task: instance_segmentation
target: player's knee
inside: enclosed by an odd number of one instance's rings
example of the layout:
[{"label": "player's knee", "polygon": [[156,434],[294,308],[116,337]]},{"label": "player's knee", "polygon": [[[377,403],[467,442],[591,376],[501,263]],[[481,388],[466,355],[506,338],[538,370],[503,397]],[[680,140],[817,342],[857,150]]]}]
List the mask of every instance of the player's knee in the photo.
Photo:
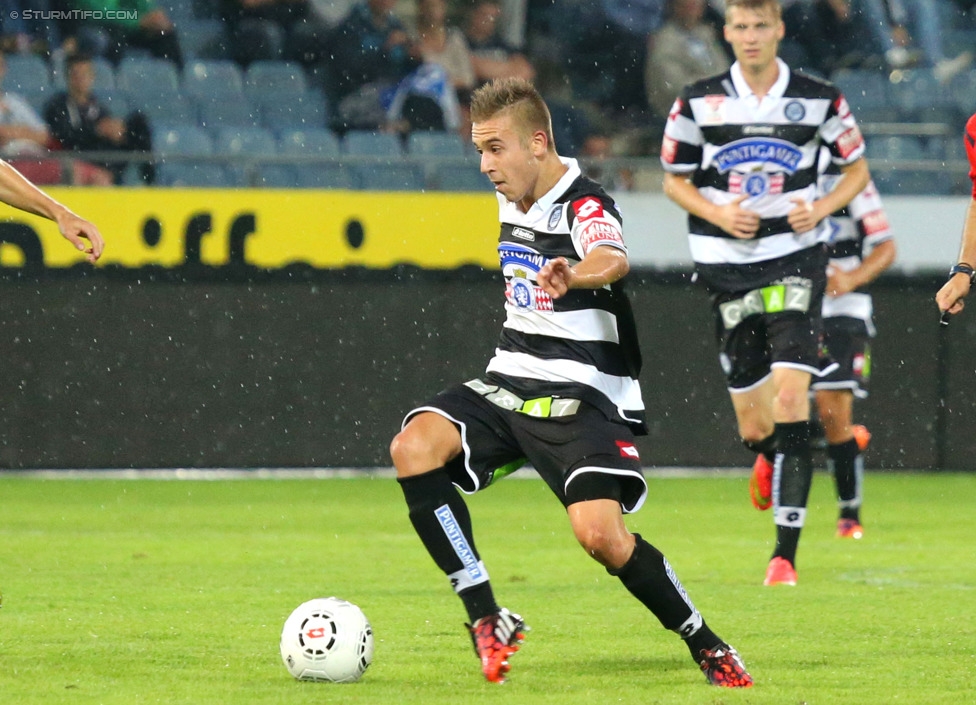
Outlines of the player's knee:
[{"label": "player's knee", "polygon": [[781,421],[792,422],[804,420],[809,417],[809,398],[806,389],[795,389],[791,387],[784,387],[777,392],[776,402],[781,414]]},{"label": "player's knee", "polygon": [[617,568],[625,563],[634,547],[625,545],[626,542],[621,540],[616,531],[606,531],[603,527],[596,525],[579,527],[574,525],[574,532],[579,543],[588,555],[605,567],[612,568]]},{"label": "player's knee", "polygon": [[427,440],[420,434],[416,433],[408,426],[394,437],[390,446],[390,455],[399,477],[409,476],[430,468],[423,465],[430,463],[425,460],[431,456],[431,449]]},{"label": "player's knee", "polygon": [[754,422],[739,423],[739,432],[742,442],[748,446],[759,444],[772,435],[774,431],[774,425]]}]

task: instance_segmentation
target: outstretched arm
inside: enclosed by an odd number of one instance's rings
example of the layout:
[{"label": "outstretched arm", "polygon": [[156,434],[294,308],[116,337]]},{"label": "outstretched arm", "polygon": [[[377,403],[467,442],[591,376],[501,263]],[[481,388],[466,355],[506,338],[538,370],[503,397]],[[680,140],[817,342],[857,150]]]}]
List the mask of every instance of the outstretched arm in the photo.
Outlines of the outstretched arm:
[{"label": "outstretched arm", "polygon": [[566,258],[558,257],[549,261],[540,270],[537,276],[538,285],[555,299],[565,295],[569,289],[597,289],[619,280],[629,272],[629,262],[625,251],[611,246],[598,246],[593,249],[576,266],[570,266]]},{"label": "outstretched arm", "polygon": [[23,176],[7,162],[0,160],[0,201],[24,211],[50,219],[57,224],[62,235],[78,250],[86,253],[88,261],[93,263],[100,257],[104,247],[103,239],[95,225],[79,216],[41,190]]}]

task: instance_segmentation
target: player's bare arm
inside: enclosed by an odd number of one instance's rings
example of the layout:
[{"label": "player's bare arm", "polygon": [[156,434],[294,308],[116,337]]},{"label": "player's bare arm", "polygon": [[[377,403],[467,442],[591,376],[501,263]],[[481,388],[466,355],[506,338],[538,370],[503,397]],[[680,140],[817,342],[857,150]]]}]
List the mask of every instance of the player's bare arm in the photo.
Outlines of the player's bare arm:
[{"label": "player's bare arm", "polygon": [[863,157],[850,164],[841,167],[842,176],[832,191],[811,203],[798,199],[792,199],[795,206],[788,215],[788,221],[792,229],[798,233],[806,232],[815,228],[824,218],[849,204],[870,182],[870,172],[866,161]]},{"label": "player's bare arm", "polygon": [[580,288],[597,289],[619,280],[629,272],[629,261],[624,251],[612,246],[600,246],[595,248],[575,266],[571,266],[566,258],[558,257],[549,261],[538,271],[537,284],[555,299],[565,295],[568,290]]},{"label": "player's bare arm", "polygon": [[104,241],[96,226],[90,222],[82,218],[38,188],[5,161],[0,160],[0,200],[18,209],[50,219],[56,223],[62,235],[77,249],[85,253],[88,261],[94,263],[101,255],[104,248]]},{"label": "player's bare arm", "polygon": [[664,178],[664,193],[673,201],[689,213],[706,220],[721,228],[725,232],[739,239],[751,239],[755,237],[760,224],[760,214],[743,208],[741,204],[749,196],[743,195],[728,203],[720,205],[713,203],[704,197],[692,183],[683,175],[667,173]]},{"label": "player's bare arm", "polygon": [[[951,276],[936,295],[936,303],[941,311],[954,315],[962,311],[964,307],[964,298],[970,293],[971,279],[967,274],[961,272]],[[968,208],[958,262],[976,268],[976,200],[972,200]]]},{"label": "player's bare arm", "polygon": [[855,290],[872,282],[894,263],[896,256],[896,246],[894,240],[888,240],[877,245],[863,261],[859,267],[849,271],[845,271],[829,266],[827,270],[828,278],[826,288],[826,294],[830,296],[840,296]]}]

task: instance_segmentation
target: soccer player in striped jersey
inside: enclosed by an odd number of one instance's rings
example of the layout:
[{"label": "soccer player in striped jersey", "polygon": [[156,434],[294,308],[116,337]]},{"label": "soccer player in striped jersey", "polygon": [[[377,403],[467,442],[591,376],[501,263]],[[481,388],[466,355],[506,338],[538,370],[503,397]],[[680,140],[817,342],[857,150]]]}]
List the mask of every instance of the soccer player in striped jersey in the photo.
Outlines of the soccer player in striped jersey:
[{"label": "soccer player in striped jersey", "polygon": [[[826,217],[848,204],[867,184],[870,177],[860,131],[841,92],[830,83],[793,72],[776,54],[785,32],[779,0],[729,0],[723,33],[737,59],[728,72],[688,85],[676,101],[667,122],[662,147],[665,193],[689,213],[689,242],[698,277],[711,295],[721,359],[743,443],[758,453],[753,480],[761,503],[773,502],[776,543],[764,584],[796,584],[795,558],[812,478],[812,461],[809,443],[809,387],[812,375],[822,374],[818,352],[822,330],[821,305],[826,283]],[[826,146],[843,174],[830,194],[817,195],[818,157],[821,146]]]},{"label": "soccer player in striped jersey", "polygon": [[[837,369],[813,381],[812,386],[820,422],[824,430],[828,466],[834,478],[839,504],[838,537],[859,539],[864,536],[860,515],[863,484],[863,450],[869,438],[866,428],[853,425],[854,398],[867,398],[871,363],[869,340],[875,336],[872,297],[862,289],[892,265],[896,255],[896,248],[882,202],[872,182],[843,209],[827,219],[831,230],[826,295],[823,302],[824,346],[829,356],[838,363]],[[820,193],[829,193],[837,184],[841,172],[830,158],[829,150],[821,148],[821,164],[824,170],[820,178]]]},{"label": "soccer player in striped jersey", "polygon": [[638,383],[640,356],[634,320],[622,282],[629,269],[620,211],[602,186],[582,175],[576,160],[560,158],[555,149],[548,109],[531,83],[512,78],[493,81],[472,94],[472,139],[481,156],[481,169],[495,186],[501,225],[498,249],[505,286],[505,319],[499,341],[483,377],[450,387],[408,414],[390,449],[413,526],[435,563],[447,576],[468,613],[470,631],[487,680],[501,683],[526,628],[521,618],[496,603],[489,576],[476,547],[467,505],[456,487],[470,495],[530,462],[565,507],[577,541],[666,627],[680,635],[711,685],[746,688],[753,683],[736,651],[709,629],[660,550],[627,529],[622,516],[641,507],[647,492],[634,435],[645,433],[644,408]]},{"label": "soccer player in striped jersey", "polygon": [[969,118],[965,127],[964,145],[970,166],[970,177],[973,183],[972,196],[965,221],[958,263],[950,269],[950,278],[936,295],[936,302],[943,315],[943,322],[947,324],[949,315],[955,315],[963,310],[965,298],[969,293],[976,275],[976,113]]}]

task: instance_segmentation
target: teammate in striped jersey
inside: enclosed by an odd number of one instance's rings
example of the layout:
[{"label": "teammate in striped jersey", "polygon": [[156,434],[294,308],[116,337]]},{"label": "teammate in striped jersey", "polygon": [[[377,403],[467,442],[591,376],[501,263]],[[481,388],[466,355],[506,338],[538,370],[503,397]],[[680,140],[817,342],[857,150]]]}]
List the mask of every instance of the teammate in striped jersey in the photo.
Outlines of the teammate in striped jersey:
[{"label": "teammate in striped jersey", "polygon": [[960,252],[957,264],[951,268],[949,280],[936,295],[936,302],[943,316],[943,323],[948,323],[948,315],[955,315],[963,310],[965,298],[969,293],[976,275],[976,113],[967,120],[964,136],[964,144],[970,167],[970,177],[973,183],[972,196],[965,221]]},{"label": "teammate in striped jersey", "polygon": [[501,227],[498,248],[505,285],[505,319],[498,345],[483,377],[451,387],[408,414],[390,449],[413,525],[435,563],[446,574],[472,620],[469,628],[487,680],[502,682],[525,629],[522,618],[497,605],[487,571],[475,546],[467,505],[455,486],[470,495],[530,462],[565,507],[579,544],[654,614],[662,624],[682,637],[710,684],[727,687],[748,687],[753,683],[736,651],[709,629],[662,553],[626,527],[622,514],[638,510],[647,493],[634,436],[645,432],[639,383],[640,355],[634,321],[622,282],[629,269],[619,209],[601,186],[582,175],[575,160],[561,158],[555,151],[548,108],[527,81],[504,78],[477,89],[471,100],[472,139],[481,155],[481,168],[496,187]]},{"label": "teammate in striped jersey", "polygon": [[[853,423],[854,397],[867,398],[871,363],[869,341],[875,334],[872,297],[862,288],[874,280],[894,262],[896,249],[881,199],[873,183],[869,182],[868,187],[854,198],[849,205],[829,218],[830,238],[826,293],[823,303],[824,345],[829,356],[838,362],[838,369],[813,381],[812,387],[820,421],[824,430],[828,466],[834,478],[839,504],[838,537],[860,539],[863,535],[860,513],[863,472],[862,444],[866,446],[866,429],[856,429]],[[840,173],[839,169],[830,159],[829,150],[821,149],[821,164],[824,170],[820,178],[820,193],[828,193],[836,186]],[[856,438],[856,430],[862,430],[862,438]]]},{"label": "teammate in striped jersey", "polygon": [[[812,477],[812,462],[809,444],[809,387],[812,374],[822,374],[818,352],[822,325],[820,309],[826,283],[825,217],[848,204],[867,184],[870,176],[863,154],[863,140],[843,95],[832,84],[793,72],[776,54],[785,32],[779,0],[730,0],[726,6],[725,38],[737,59],[728,72],[687,86],[675,102],[666,125],[662,149],[665,193],[689,213],[689,241],[698,276],[711,295],[721,359],[743,443],[759,454],[753,476],[760,502],[775,504],[776,544],[764,584],[796,584],[795,557]],[[817,195],[818,154],[826,145],[843,176],[829,194]]]}]

